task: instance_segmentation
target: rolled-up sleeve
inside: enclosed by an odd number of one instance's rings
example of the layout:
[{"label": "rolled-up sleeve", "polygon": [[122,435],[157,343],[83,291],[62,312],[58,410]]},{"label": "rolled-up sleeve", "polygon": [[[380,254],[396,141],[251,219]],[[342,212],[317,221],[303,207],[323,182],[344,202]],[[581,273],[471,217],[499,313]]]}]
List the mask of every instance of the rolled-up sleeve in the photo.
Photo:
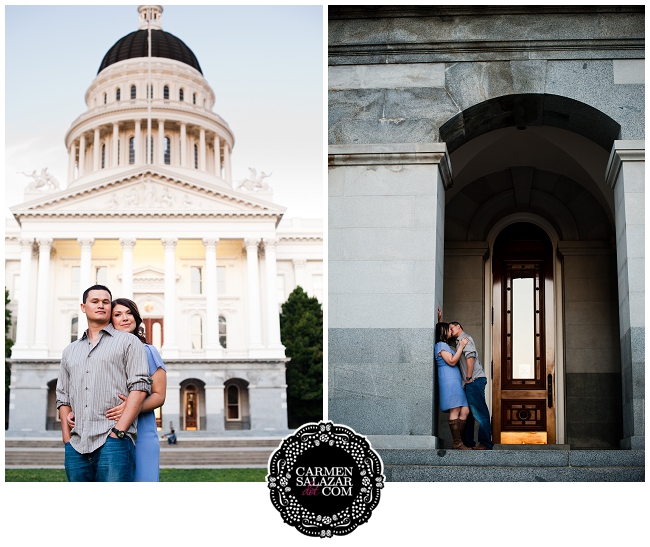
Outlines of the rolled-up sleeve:
[{"label": "rolled-up sleeve", "polygon": [[464,347],[463,352],[465,357],[468,358],[472,357],[477,358],[478,354],[475,344],[472,338],[473,337],[468,336],[469,341],[468,342],[466,346]]},{"label": "rolled-up sleeve", "polygon": [[129,391],[144,391],[150,396],[152,380],[149,373],[146,351],[144,346],[137,338],[133,337],[133,341],[126,347],[125,356],[126,361],[125,365],[127,376],[127,387]]},{"label": "rolled-up sleeve", "polygon": [[56,388],[56,406],[57,410],[61,406],[71,406],[70,399],[70,378],[66,363],[66,357],[64,353],[61,361]]}]

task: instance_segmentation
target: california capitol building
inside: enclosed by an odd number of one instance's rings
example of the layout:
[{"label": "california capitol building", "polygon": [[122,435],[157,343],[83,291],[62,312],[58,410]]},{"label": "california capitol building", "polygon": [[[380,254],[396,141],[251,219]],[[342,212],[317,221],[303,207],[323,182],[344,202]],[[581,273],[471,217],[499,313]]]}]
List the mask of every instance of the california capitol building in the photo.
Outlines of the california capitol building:
[{"label": "california capitol building", "polygon": [[[33,172],[22,203],[11,208],[14,218],[5,222],[5,281],[11,301],[13,346],[8,436],[35,435],[60,428],[55,402],[55,389],[62,350],[87,328],[80,306],[82,291],[95,283],[108,285],[114,297],[133,298],[143,316],[148,341],[158,348],[167,368],[167,395],[158,424],[167,431],[170,425],[180,431],[206,431],[216,435],[240,429],[261,434],[287,431],[286,358],[280,336],[279,307],[297,285],[323,302],[322,219],[283,218],[286,208],[274,202],[267,174],[252,169],[247,180],[233,181],[232,171],[235,136],[227,122],[213,111],[215,96],[194,53],[178,38],[162,29],[160,6],[139,6],[139,28],[117,41],[106,54],[85,95],[87,110],[72,122],[65,136],[68,159],[67,185],[60,184],[44,169]],[[148,19],[151,27],[151,55],[148,59]]]}]

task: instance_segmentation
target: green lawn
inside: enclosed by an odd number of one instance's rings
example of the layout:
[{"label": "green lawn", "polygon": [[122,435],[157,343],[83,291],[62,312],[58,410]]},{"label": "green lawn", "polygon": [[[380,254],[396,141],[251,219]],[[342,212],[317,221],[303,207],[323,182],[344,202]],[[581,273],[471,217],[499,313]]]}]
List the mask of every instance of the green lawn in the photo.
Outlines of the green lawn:
[{"label": "green lawn", "polygon": [[[160,469],[160,482],[264,482],[267,472],[266,468],[232,468],[230,469]],[[5,474],[5,482],[67,482],[64,469],[6,469]]]}]

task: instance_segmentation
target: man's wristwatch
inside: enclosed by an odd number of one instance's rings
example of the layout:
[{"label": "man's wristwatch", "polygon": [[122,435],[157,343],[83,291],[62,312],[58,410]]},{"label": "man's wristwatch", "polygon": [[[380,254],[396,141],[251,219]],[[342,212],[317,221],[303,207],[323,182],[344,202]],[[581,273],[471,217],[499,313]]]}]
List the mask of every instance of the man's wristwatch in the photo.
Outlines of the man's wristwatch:
[{"label": "man's wristwatch", "polygon": [[118,437],[116,438],[123,439],[125,436],[125,431],[119,430],[113,427],[112,430],[112,432]]},{"label": "man's wristwatch", "polygon": [[471,380],[471,376],[467,376],[465,377],[466,381],[467,381]]}]

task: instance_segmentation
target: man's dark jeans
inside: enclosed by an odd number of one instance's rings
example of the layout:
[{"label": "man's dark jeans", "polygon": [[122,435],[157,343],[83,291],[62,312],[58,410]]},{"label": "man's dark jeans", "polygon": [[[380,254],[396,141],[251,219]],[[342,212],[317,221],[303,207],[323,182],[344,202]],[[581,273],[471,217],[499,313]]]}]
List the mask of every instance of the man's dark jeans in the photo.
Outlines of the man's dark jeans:
[{"label": "man's dark jeans", "polygon": [[80,454],[71,446],[70,442],[65,444],[65,469],[68,482],[132,482],[135,470],[135,447],[130,438],[118,439],[109,436],[103,446],[89,454]]},{"label": "man's dark jeans", "polygon": [[475,445],[474,438],[474,424],[475,420],[479,422],[478,440],[480,444],[491,450],[494,444],[491,439],[491,424],[489,412],[485,400],[485,389],[487,382],[487,378],[478,378],[471,382],[465,385],[465,393],[468,403],[471,412],[468,417],[462,439],[463,443],[467,446],[471,447]]}]

